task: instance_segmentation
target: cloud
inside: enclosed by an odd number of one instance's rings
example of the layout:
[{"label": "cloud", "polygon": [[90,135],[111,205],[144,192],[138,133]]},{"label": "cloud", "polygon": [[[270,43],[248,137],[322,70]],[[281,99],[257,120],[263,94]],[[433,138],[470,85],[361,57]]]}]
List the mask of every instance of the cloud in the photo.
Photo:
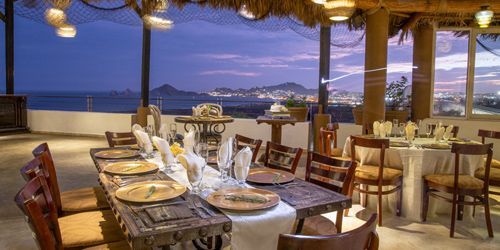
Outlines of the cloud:
[{"label": "cloud", "polygon": [[258,67],[267,68],[287,68],[290,66],[286,64],[263,64],[261,65],[257,65]]},{"label": "cloud", "polygon": [[[449,71],[453,69],[462,68],[467,68],[468,58],[468,53],[455,53],[457,54],[452,54],[436,58],[435,67],[436,70],[442,70]],[[476,54],[476,58],[475,65],[476,68],[482,68],[499,67],[496,65],[500,65],[500,60],[498,56],[496,56],[489,52],[481,52]]]},{"label": "cloud", "polygon": [[235,70],[209,70],[207,71],[203,71],[198,74],[201,75],[231,75],[238,76],[251,77],[255,77],[261,75],[260,73],[254,72],[246,72]]},{"label": "cloud", "polygon": [[205,54],[198,54],[197,56],[213,59],[223,60],[230,59],[240,58],[243,56],[236,54],[223,53],[219,54],[212,53],[209,53]]}]

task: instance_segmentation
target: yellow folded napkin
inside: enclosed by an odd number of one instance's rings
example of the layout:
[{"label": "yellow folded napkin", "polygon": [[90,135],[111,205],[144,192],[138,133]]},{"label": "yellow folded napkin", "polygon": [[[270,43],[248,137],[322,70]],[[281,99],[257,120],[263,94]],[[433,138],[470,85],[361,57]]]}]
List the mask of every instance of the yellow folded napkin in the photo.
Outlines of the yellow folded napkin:
[{"label": "yellow folded napkin", "polygon": [[374,121],[373,124],[373,131],[374,135],[378,136],[380,133],[379,129],[380,123],[379,121]]}]

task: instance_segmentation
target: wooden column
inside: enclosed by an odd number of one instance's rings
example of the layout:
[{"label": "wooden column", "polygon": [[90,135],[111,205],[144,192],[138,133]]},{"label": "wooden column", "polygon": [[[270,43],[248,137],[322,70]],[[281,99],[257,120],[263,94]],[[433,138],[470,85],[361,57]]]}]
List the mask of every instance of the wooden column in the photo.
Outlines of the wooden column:
[{"label": "wooden column", "polygon": [[387,71],[386,69],[387,65],[388,30],[389,24],[389,13],[384,9],[382,8],[372,14],[367,16],[365,46],[365,68],[364,79],[363,131],[365,132],[366,124],[373,123],[373,121],[380,120],[385,118],[385,98]]},{"label": "wooden column", "polygon": [[331,26],[325,27],[322,26],[320,32],[320,46],[319,69],[319,76],[318,99],[318,106],[323,108],[319,113],[327,113],[328,107],[328,88],[327,90],[328,83],[324,83],[321,81],[329,79],[330,65],[330,55],[331,33]]},{"label": "wooden column", "polygon": [[143,29],[142,52],[142,63],[141,86],[141,107],[148,107],[149,103],[149,91],[150,69],[150,59],[151,37],[151,30],[147,28],[144,23]]},{"label": "wooden column", "polygon": [[14,0],[5,0],[5,20],[4,18],[5,25],[5,45],[6,79],[6,94],[14,94],[14,8],[13,6]]},{"label": "wooden column", "polygon": [[413,65],[414,67],[412,73],[412,104],[411,106],[412,120],[415,121],[419,119],[424,119],[430,117],[431,102],[432,94],[432,80],[433,74],[432,67],[434,55],[433,36],[434,29],[430,24],[425,26],[422,26],[415,30],[413,34],[414,39],[413,50]]}]

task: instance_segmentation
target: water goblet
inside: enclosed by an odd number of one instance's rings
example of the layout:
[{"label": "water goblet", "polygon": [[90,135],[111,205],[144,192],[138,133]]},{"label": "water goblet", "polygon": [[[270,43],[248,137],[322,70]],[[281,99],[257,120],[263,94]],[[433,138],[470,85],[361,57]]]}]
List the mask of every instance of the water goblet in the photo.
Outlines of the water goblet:
[{"label": "water goblet", "polygon": [[405,123],[400,123],[398,127],[399,131],[400,137],[404,137],[405,131],[405,125],[406,127]]},{"label": "water goblet", "polygon": [[165,155],[163,154],[161,154],[161,157],[163,165],[163,171],[167,174],[169,174],[174,173],[173,166],[175,163],[176,162],[168,161]]},{"label": "water goblet", "polygon": [[190,169],[186,170],[188,171],[187,176],[188,176],[188,180],[192,188],[191,191],[192,194],[199,194],[201,193],[201,189],[200,187],[202,182],[203,176],[203,168],[201,169],[199,169],[195,167],[195,168]]},{"label": "water goblet", "polygon": [[151,143],[147,143],[143,145],[144,151],[146,155],[145,157],[146,159],[150,159],[154,158],[154,149],[152,144]]},{"label": "water goblet", "polygon": [[198,143],[195,148],[195,151],[197,155],[205,159],[206,162],[208,162],[209,151],[209,147],[207,143]]},{"label": "water goblet", "polygon": [[234,166],[234,171],[235,177],[239,186],[244,186],[247,177],[248,175],[249,169],[247,166],[246,168],[242,166]]},{"label": "water goblet", "polygon": [[170,142],[174,143],[176,138],[177,130],[177,124],[175,123],[171,123],[169,126],[170,136],[172,141]]},{"label": "water goblet", "polygon": [[430,136],[432,133],[432,124],[427,124],[426,127],[426,134],[427,138],[430,138]]}]

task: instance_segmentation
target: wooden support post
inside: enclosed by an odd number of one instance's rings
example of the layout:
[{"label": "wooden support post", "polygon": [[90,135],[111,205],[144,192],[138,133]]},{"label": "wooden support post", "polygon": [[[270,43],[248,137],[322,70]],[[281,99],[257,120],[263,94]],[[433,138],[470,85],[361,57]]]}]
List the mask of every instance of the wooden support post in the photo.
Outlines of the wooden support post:
[{"label": "wooden support post", "polygon": [[387,65],[388,30],[389,24],[389,13],[384,9],[382,8],[372,14],[367,16],[366,28],[365,59],[365,70],[370,72],[364,72],[364,88],[363,123],[363,131],[366,131],[366,125],[372,123],[377,120],[385,119],[385,97],[387,73],[386,69]]},{"label": "wooden support post", "polygon": [[432,79],[433,75],[432,66],[434,58],[433,33],[434,31],[431,25],[418,27],[413,34],[414,39],[413,52],[413,65],[414,67],[412,73],[412,93],[411,116],[413,121],[430,117],[432,92]]},{"label": "wooden support post", "polygon": [[14,94],[14,8],[13,6],[14,0],[5,0],[5,45],[6,79],[6,94]]},{"label": "wooden support post", "polygon": [[328,83],[323,83],[323,80],[329,80],[330,62],[330,51],[331,31],[331,27],[329,26],[327,27],[321,27],[320,34],[320,46],[319,69],[319,77],[318,100],[318,107],[322,107],[321,113],[327,113],[328,107],[328,88],[327,90]]},{"label": "wooden support post", "polygon": [[151,37],[151,30],[147,28],[144,23],[143,29],[142,52],[142,63],[141,86],[141,107],[148,107],[149,103],[149,91],[150,69],[150,59]]}]

